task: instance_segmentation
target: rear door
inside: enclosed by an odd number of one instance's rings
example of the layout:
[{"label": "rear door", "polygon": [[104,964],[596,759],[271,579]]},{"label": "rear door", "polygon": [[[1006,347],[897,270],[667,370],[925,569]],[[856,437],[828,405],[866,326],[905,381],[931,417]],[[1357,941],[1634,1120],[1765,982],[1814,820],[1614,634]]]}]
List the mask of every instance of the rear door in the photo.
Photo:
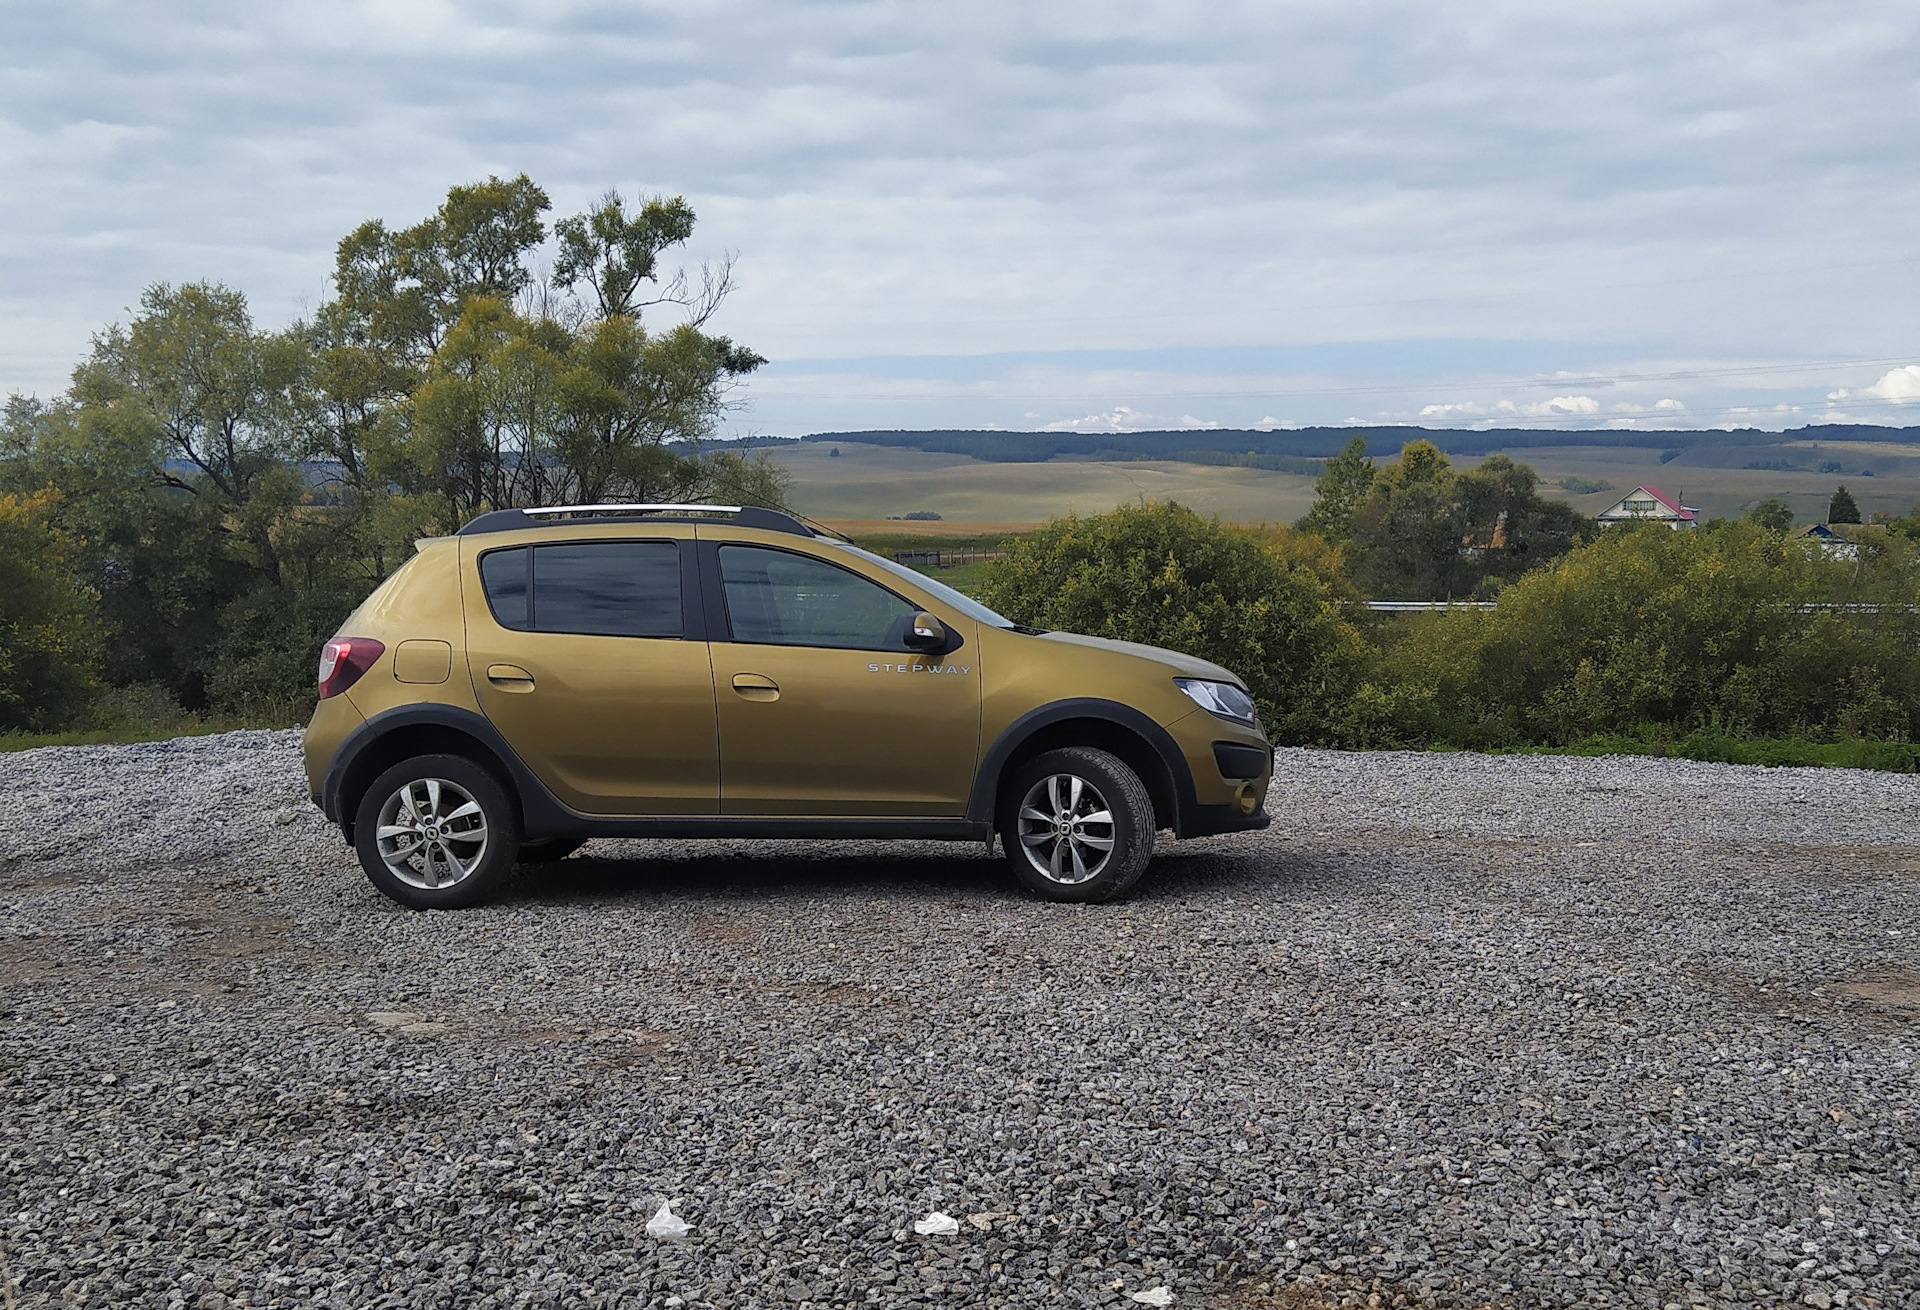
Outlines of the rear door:
[{"label": "rear door", "polygon": [[903,639],[917,605],[870,578],[805,552],[759,544],[702,541],[703,578],[720,603],[709,602],[721,753],[721,811],[729,815],[956,817],[964,814],[978,756],[980,684],[974,628],[965,620],[950,621],[965,643],[950,655],[935,657],[908,651]]},{"label": "rear door", "polygon": [[481,549],[464,572],[470,673],[482,708],[531,770],[567,805],[583,813],[649,815],[715,814],[719,808],[719,766],[713,674],[704,634],[691,528],[659,525],[638,536],[584,536],[560,542],[517,544]]}]

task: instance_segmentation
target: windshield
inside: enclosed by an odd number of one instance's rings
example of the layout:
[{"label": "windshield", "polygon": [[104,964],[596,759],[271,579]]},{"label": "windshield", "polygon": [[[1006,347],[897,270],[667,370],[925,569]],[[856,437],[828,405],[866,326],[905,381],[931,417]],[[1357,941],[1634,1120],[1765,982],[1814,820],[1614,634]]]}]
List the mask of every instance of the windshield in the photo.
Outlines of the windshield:
[{"label": "windshield", "polygon": [[835,546],[868,560],[931,594],[975,621],[1002,629],[1013,629],[1018,625],[970,597],[950,586],[884,557],[848,543],[832,542]]}]

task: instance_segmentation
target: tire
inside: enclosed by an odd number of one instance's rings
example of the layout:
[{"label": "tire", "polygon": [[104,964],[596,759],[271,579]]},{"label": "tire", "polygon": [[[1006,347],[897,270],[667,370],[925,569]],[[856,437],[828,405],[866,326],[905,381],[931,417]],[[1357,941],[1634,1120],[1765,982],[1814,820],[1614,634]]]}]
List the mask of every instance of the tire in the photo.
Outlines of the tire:
[{"label": "tire", "polygon": [[515,864],[520,846],[520,818],[504,787],[489,770],[462,755],[438,754],[409,758],[384,771],[366,791],[356,813],[355,845],[362,867],[375,887],[399,904],[415,909],[451,909],[472,906],[485,898]]},{"label": "tire", "polygon": [[585,838],[557,838],[544,841],[520,844],[517,862],[523,865],[536,865],[559,861],[574,853],[587,843]]},{"label": "tire", "polygon": [[1023,884],[1037,895],[1058,902],[1102,903],[1121,897],[1136,883],[1152,858],[1156,824],[1151,798],[1138,776],[1119,757],[1092,747],[1067,747],[1046,752],[1020,766],[1001,796],[1001,838],[1009,865]]}]

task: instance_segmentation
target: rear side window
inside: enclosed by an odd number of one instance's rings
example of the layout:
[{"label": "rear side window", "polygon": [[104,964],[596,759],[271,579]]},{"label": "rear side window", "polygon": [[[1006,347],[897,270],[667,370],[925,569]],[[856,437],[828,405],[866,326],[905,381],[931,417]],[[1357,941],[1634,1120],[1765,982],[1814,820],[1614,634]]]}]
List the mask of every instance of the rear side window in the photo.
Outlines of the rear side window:
[{"label": "rear side window", "polygon": [[678,545],[669,542],[591,541],[492,551],[481,559],[482,584],[495,617],[504,627],[547,632],[640,637],[678,637],[682,635],[681,577]]},{"label": "rear side window", "polygon": [[814,558],[778,550],[746,546],[722,546],[718,553],[733,641],[746,643],[898,651],[905,649],[904,638],[915,608],[884,588],[845,569]]},{"label": "rear side window", "polygon": [[529,626],[528,587],[528,551],[525,546],[488,552],[479,561],[483,586],[489,606],[497,622],[505,628],[525,631]]}]

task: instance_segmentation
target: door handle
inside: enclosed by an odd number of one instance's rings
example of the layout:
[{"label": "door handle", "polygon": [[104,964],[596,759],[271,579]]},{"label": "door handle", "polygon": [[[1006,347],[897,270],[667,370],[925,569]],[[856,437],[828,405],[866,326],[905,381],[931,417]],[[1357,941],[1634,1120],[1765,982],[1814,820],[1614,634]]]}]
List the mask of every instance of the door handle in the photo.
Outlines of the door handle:
[{"label": "door handle", "polygon": [[739,673],[732,676],[731,683],[733,688],[742,698],[753,701],[766,702],[776,701],[779,697],[779,685],[772,679],[763,675],[751,673]]},{"label": "door handle", "polygon": [[494,664],[487,668],[487,679],[502,691],[521,693],[533,691],[535,684],[533,675],[522,667],[508,664]]}]

